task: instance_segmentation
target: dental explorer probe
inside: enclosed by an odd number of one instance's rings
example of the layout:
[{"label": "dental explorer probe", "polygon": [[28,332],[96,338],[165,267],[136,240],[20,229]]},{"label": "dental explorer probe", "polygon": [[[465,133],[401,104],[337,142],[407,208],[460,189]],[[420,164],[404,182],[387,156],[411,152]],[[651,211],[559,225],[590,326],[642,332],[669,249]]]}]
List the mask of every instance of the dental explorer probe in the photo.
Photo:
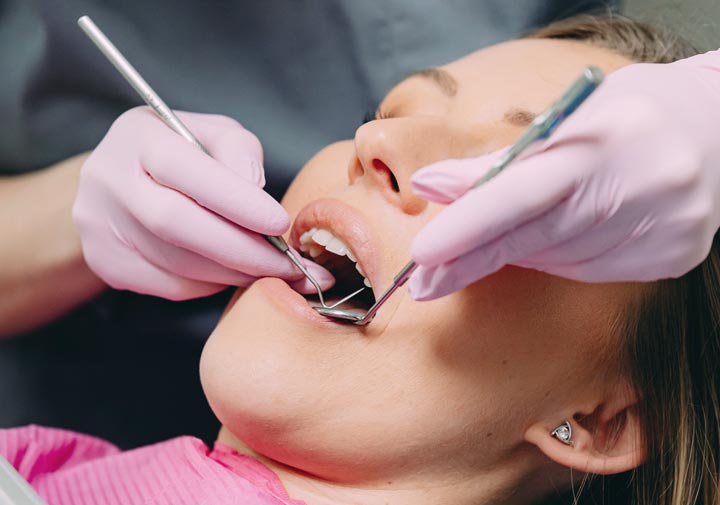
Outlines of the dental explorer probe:
[{"label": "dental explorer probe", "polygon": [[[506,153],[495,162],[487,174],[476,181],[468,191],[476,188],[492,179],[505,169],[517,156],[537,140],[545,139],[600,85],[604,77],[602,71],[595,67],[589,66],[582,73],[558,99],[547,109],[533,120],[531,124]],[[339,304],[329,307],[313,307],[317,312],[324,316],[358,325],[367,325],[373,318],[378,310],[397,289],[405,284],[418,265],[411,259],[393,279],[392,284],[366,312],[334,308]]]},{"label": "dental explorer probe", "polygon": [[[92,20],[89,16],[83,16],[78,19],[78,25],[125,79],[160,118],[173,130],[210,157],[210,154],[204,147],[123,55]],[[328,307],[325,303],[319,283],[315,280],[303,264],[295,255],[286,242],[281,236],[262,235],[266,240],[282,253],[286,255],[311,283],[317,291],[323,307],[333,308],[335,304]]]}]

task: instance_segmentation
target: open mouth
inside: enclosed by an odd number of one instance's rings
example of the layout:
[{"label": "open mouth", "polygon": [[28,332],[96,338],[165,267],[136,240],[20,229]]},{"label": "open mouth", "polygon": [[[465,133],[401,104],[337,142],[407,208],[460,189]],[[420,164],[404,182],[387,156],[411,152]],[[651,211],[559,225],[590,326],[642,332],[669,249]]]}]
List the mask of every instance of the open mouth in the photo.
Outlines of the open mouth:
[{"label": "open mouth", "polygon": [[[341,240],[325,229],[319,228],[312,228],[299,236],[299,252],[305,257],[319,264],[331,272],[337,281],[333,288],[324,293],[325,302],[330,305],[361,288],[365,289],[341,305],[345,308],[367,310],[375,303],[375,298],[370,281],[366,277],[352,250]],[[320,305],[319,297],[315,294],[305,296],[310,301]]]}]

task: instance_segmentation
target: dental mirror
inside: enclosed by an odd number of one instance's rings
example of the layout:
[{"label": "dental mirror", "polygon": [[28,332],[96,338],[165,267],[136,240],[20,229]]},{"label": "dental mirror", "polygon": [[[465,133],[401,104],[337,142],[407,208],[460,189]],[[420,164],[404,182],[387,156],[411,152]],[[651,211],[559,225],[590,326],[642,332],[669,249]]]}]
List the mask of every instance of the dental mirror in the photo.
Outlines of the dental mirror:
[{"label": "dental mirror", "polygon": [[[597,89],[604,77],[602,71],[595,67],[589,66],[582,73],[558,99],[547,109],[534,119],[532,123],[506,153],[496,161],[490,171],[473,184],[470,190],[474,189],[495,177],[503,170],[521,153],[537,140],[541,140],[546,138]],[[325,305],[312,307],[320,314],[326,317],[361,326],[366,325],[372,320],[379,309],[399,287],[404,284],[418,266],[412,259],[400,271],[394,278],[391,285],[367,311],[337,308],[338,306],[361,292],[364,287],[330,306]]]},{"label": "dental mirror", "polygon": [[331,307],[312,307],[319,313],[327,317],[352,323],[358,325],[366,325],[371,321],[379,309],[392,294],[408,280],[413,271],[417,268],[417,264],[411,260],[394,278],[390,288],[384,292],[381,296],[367,311],[338,309],[336,307],[356,294],[351,295],[342,301],[335,304]]}]

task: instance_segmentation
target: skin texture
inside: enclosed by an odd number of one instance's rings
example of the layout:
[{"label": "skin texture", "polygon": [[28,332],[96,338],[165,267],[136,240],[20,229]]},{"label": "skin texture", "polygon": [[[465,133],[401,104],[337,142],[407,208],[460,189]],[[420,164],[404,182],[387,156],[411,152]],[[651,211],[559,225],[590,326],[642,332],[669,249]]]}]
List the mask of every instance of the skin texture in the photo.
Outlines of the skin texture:
[{"label": "skin texture", "polygon": [[[431,302],[416,302],[401,288],[367,328],[341,325],[310,317],[277,281],[260,281],[235,298],[208,342],[201,361],[201,376],[208,400],[224,426],[220,440],[261,459],[278,473],[292,496],[313,505],[346,504],[528,503],[556,487],[570,487],[569,466],[581,470],[621,471],[638,464],[642,456],[631,443],[637,429],[632,411],[633,397],[626,385],[612,327],[622,308],[641,296],[642,286],[633,284],[584,284],[510,266],[458,292]],[[555,99],[588,63],[608,73],[631,62],[606,50],[565,41],[519,40],[482,50],[443,67],[458,84],[453,94],[426,76],[412,76],[391,90],[379,108],[389,118],[369,122],[357,130],[354,140],[330,145],[307,163],[282,202],[293,219],[308,203],[323,198],[351,208],[365,225],[357,243],[347,243],[368,271],[378,294],[409,258],[409,246],[416,232],[443,207],[428,203],[410,191],[410,176],[418,169],[439,159],[474,157],[508,145],[523,131],[528,112],[539,113]],[[549,430],[566,419],[575,419],[576,446],[566,447],[549,437]],[[399,190],[393,188],[388,170],[396,178]],[[612,428],[619,428],[620,437],[609,437]]]}]

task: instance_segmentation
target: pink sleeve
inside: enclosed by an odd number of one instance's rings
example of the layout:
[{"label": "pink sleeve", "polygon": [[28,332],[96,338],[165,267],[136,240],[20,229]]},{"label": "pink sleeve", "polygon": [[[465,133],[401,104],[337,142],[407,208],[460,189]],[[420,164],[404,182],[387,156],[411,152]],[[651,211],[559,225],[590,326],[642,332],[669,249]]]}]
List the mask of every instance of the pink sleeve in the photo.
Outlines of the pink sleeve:
[{"label": "pink sleeve", "polygon": [[113,445],[100,439],[60,429],[47,428],[32,425],[23,427],[8,429],[0,429],[0,452],[9,462],[27,481],[31,483],[40,476],[55,472],[61,469],[68,469],[79,464],[119,453],[119,449]]},{"label": "pink sleeve", "polygon": [[180,437],[124,452],[109,443],[96,438],[64,430],[30,426],[19,428],[0,430],[0,452],[50,505],[60,505],[192,505],[206,504],[217,505],[305,505],[302,501],[290,499],[279,478],[260,462],[223,447],[212,453],[201,440],[191,437]]}]

